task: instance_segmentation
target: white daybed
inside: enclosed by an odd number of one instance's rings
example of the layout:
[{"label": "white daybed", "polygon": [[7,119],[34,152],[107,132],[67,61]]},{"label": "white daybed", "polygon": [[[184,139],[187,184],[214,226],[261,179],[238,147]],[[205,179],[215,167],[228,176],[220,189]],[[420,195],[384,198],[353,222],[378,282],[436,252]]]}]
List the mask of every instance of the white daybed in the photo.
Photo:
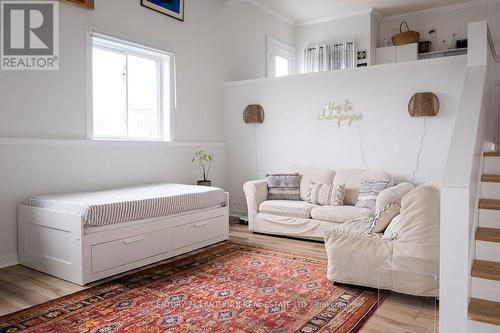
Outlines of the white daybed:
[{"label": "white daybed", "polygon": [[77,284],[82,285],[175,256],[228,239],[229,235],[228,194],[218,188],[173,184],[154,184],[102,191],[33,197],[18,207],[19,260],[21,264]]}]

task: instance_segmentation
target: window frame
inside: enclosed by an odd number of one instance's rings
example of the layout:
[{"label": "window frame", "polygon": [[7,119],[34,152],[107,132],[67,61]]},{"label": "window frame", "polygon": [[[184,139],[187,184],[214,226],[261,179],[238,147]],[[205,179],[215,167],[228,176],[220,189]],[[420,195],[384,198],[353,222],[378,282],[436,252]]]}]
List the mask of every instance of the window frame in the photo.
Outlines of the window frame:
[{"label": "window frame", "polygon": [[[177,106],[176,85],[175,54],[130,41],[107,34],[101,33],[91,29],[87,29],[86,50],[86,135],[88,140],[103,141],[146,142],[169,142],[174,141],[173,124],[173,115]],[[93,106],[93,50],[95,46],[104,50],[120,53],[126,55],[125,62],[128,58],[127,55],[135,56],[157,61],[158,79],[157,85],[158,89],[158,136],[153,138],[128,137],[128,96],[126,101],[127,105],[125,122],[126,130],[126,136],[107,136],[105,135],[95,136],[93,118],[94,113]],[[128,82],[126,83],[127,89],[126,94],[128,94]]]},{"label": "window frame", "polygon": [[[294,75],[296,71],[295,67],[296,53],[296,49],[293,47],[272,37],[267,36],[266,41],[267,39],[267,78],[276,78],[275,71],[275,56],[278,56],[288,60],[288,72],[289,72],[287,76]],[[285,75],[281,77],[286,77]]]}]

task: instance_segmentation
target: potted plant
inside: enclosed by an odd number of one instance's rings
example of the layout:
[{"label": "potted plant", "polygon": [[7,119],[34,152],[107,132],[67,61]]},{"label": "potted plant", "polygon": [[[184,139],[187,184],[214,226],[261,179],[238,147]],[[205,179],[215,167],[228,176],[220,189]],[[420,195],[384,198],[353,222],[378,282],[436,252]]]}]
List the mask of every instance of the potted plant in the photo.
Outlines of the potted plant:
[{"label": "potted plant", "polygon": [[199,180],[197,181],[197,185],[202,186],[211,186],[211,182],[208,178],[212,163],[214,159],[213,155],[208,153],[204,151],[197,151],[194,155],[192,162],[193,162],[197,161],[201,172],[203,176],[203,180]]}]

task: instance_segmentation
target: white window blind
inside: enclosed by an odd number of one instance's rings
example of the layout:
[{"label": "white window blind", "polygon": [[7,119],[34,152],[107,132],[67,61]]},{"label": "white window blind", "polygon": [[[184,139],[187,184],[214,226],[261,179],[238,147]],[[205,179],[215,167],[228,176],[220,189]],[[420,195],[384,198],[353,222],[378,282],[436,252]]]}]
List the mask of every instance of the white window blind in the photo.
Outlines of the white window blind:
[{"label": "white window blind", "polygon": [[307,73],[329,71],[350,68],[355,68],[355,41],[348,41],[346,42],[340,42],[309,45],[304,52],[304,72]]}]

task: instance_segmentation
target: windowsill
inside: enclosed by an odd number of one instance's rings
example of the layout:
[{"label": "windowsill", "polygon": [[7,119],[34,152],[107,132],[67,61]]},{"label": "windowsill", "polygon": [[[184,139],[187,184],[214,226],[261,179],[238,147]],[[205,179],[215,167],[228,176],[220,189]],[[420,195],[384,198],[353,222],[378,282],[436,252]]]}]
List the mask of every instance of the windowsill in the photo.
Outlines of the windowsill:
[{"label": "windowsill", "polygon": [[0,137],[0,145],[64,145],[91,146],[117,146],[115,145],[124,146],[149,146],[156,145],[177,147],[175,146],[210,147],[226,147],[228,143],[215,141],[142,141],[120,140],[98,139],[78,139],[56,138],[27,138],[5,137]]}]

